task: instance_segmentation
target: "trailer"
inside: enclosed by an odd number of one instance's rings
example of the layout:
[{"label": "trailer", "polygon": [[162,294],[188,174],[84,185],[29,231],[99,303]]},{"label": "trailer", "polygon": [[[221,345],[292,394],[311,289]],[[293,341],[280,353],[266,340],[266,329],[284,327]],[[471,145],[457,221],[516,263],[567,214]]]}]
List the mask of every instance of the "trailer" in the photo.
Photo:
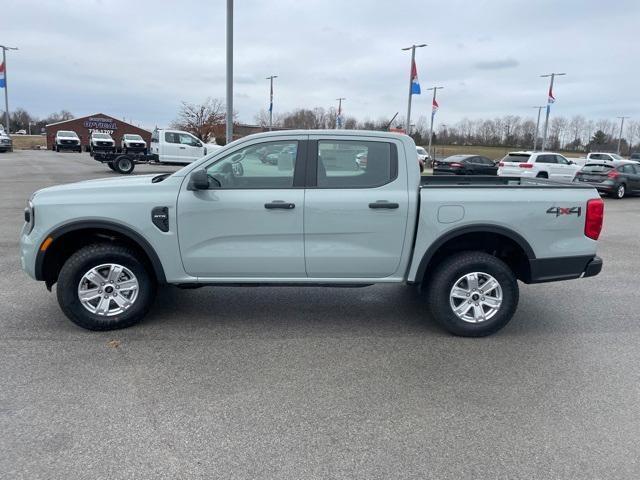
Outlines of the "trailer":
[{"label": "trailer", "polygon": [[93,156],[94,160],[106,164],[112,170],[122,174],[131,174],[134,170],[136,164],[142,164],[159,163],[157,154],[147,154],[143,152],[131,152],[127,153],[111,152],[104,152],[94,151]]}]

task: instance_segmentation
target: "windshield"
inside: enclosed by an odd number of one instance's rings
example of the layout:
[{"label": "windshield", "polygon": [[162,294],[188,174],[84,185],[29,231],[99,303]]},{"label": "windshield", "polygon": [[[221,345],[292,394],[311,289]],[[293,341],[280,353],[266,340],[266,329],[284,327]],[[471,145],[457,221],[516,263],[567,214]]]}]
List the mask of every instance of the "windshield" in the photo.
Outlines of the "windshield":
[{"label": "windshield", "polygon": [[110,137],[108,134],[100,133],[93,133],[93,137],[99,139],[110,139]]},{"label": "windshield", "polygon": [[613,166],[612,165],[604,164],[588,164],[583,167],[582,172],[589,173],[600,173],[607,172],[613,168]]},{"label": "windshield", "polygon": [[417,147],[416,149],[418,154],[425,155],[427,154],[425,153],[427,153],[425,149],[421,147]]},{"label": "windshield", "polygon": [[71,131],[58,131],[57,135],[59,136],[70,137],[77,137],[77,135],[75,132]]},{"label": "windshield", "polygon": [[610,154],[612,158],[614,158],[616,160],[623,160],[623,157],[619,156],[621,155],[615,154]]},{"label": "windshield", "polygon": [[511,162],[520,163],[525,162],[529,159],[531,155],[527,153],[510,153],[501,159],[501,162]]},{"label": "windshield", "polygon": [[125,134],[124,137],[127,140],[142,140],[142,138],[140,135],[132,134]]}]

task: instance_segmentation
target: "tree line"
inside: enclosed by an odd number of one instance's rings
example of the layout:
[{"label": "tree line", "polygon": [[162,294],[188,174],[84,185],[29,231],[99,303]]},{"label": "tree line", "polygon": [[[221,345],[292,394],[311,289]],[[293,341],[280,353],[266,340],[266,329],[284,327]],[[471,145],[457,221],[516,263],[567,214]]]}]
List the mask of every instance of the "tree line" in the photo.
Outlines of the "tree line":
[{"label": "tree line", "polygon": [[[14,132],[21,130],[25,130],[27,133],[31,132],[31,134],[38,135],[45,132],[45,126],[49,124],[72,119],[75,118],[73,114],[66,110],[62,110],[56,113],[53,113],[43,118],[32,115],[23,108],[17,108],[10,112],[10,119],[11,131]],[[4,124],[5,119],[5,115],[4,111],[0,111],[0,124]]]}]

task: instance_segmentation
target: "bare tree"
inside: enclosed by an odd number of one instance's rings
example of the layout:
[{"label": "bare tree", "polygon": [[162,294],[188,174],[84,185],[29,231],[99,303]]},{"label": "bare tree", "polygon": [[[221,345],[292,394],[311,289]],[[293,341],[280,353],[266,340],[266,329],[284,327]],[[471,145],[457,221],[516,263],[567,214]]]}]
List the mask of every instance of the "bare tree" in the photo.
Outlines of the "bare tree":
[{"label": "bare tree", "polygon": [[222,100],[208,97],[202,104],[193,104],[183,101],[180,108],[177,119],[172,123],[172,127],[187,131],[193,134],[204,142],[206,142],[215,137],[224,136],[226,112]]}]

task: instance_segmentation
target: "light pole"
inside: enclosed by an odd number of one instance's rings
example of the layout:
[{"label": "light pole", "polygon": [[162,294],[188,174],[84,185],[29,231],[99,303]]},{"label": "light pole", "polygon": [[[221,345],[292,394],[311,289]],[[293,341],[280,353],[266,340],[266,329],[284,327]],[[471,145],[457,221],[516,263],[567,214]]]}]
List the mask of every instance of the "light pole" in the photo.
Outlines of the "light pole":
[{"label": "light pole", "polygon": [[279,77],[276,75],[272,75],[268,77],[265,78],[270,81],[270,97],[269,116],[269,131],[273,130],[272,129],[273,117],[273,79]]},{"label": "light pole", "polygon": [[341,118],[342,113],[341,104],[342,106],[342,101],[347,99],[344,97],[338,97],[340,98],[335,99],[339,101],[338,109],[336,121],[336,129],[341,129],[342,127],[342,116]]},{"label": "light pole", "polygon": [[233,0],[227,0],[226,31],[226,142],[227,144],[233,141]]},{"label": "light pole", "polygon": [[[410,124],[411,108],[413,89],[413,81],[415,77],[417,83],[417,72],[414,68],[415,62],[415,52],[416,48],[421,48],[427,46],[427,44],[414,45],[415,44],[410,47],[402,48],[403,51],[411,50],[410,79],[409,86],[408,105],[406,121],[406,134],[409,135],[410,133]],[[419,92],[419,83],[418,86],[418,94]]]},{"label": "light pole", "polygon": [[547,146],[547,141],[548,123],[550,111],[550,106],[555,100],[552,90],[553,90],[554,80],[556,76],[562,76],[567,74],[565,73],[551,73],[549,74],[541,75],[542,78],[550,77],[550,84],[548,94],[547,105],[544,130],[544,133],[542,147],[543,152]]},{"label": "light pole", "polygon": [[546,106],[535,106],[531,108],[536,108],[539,110],[538,111],[535,134],[533,144],[533,149],[534,153],[536,151],[538,135],[541,111]]},{"label": "light pole", "polygon": [[627,116],[620,116],[616,118],[621,119],[619,136],[617,146],[617,152],[615,152],[619,155],[620,154],[621,146],[622,135],[623,131],[624,121],[627,118],[631,118]]},{"label": "light pole", "polygon": [[5,114],[6,132],[8,136],[11,130],[10,129],[9,104],[8,106],[8,90],[7,73],[6,50],[18,50],[18,47],[8,47],[0,44],[3,54],[2,63],[4,70],[4,82],[5,104]]},{"label": "light pole", "polygon": [[432,142],[433,132],[433,123],[435,114],[436,100],[436,94],[438,89],[442,89],[445,87],[439,86],[431,87],[426,90],[433,90],[433,94],[432,107],[430,127],[429,140],[428,153],[430,158],[434,158],[431,155]]}]

